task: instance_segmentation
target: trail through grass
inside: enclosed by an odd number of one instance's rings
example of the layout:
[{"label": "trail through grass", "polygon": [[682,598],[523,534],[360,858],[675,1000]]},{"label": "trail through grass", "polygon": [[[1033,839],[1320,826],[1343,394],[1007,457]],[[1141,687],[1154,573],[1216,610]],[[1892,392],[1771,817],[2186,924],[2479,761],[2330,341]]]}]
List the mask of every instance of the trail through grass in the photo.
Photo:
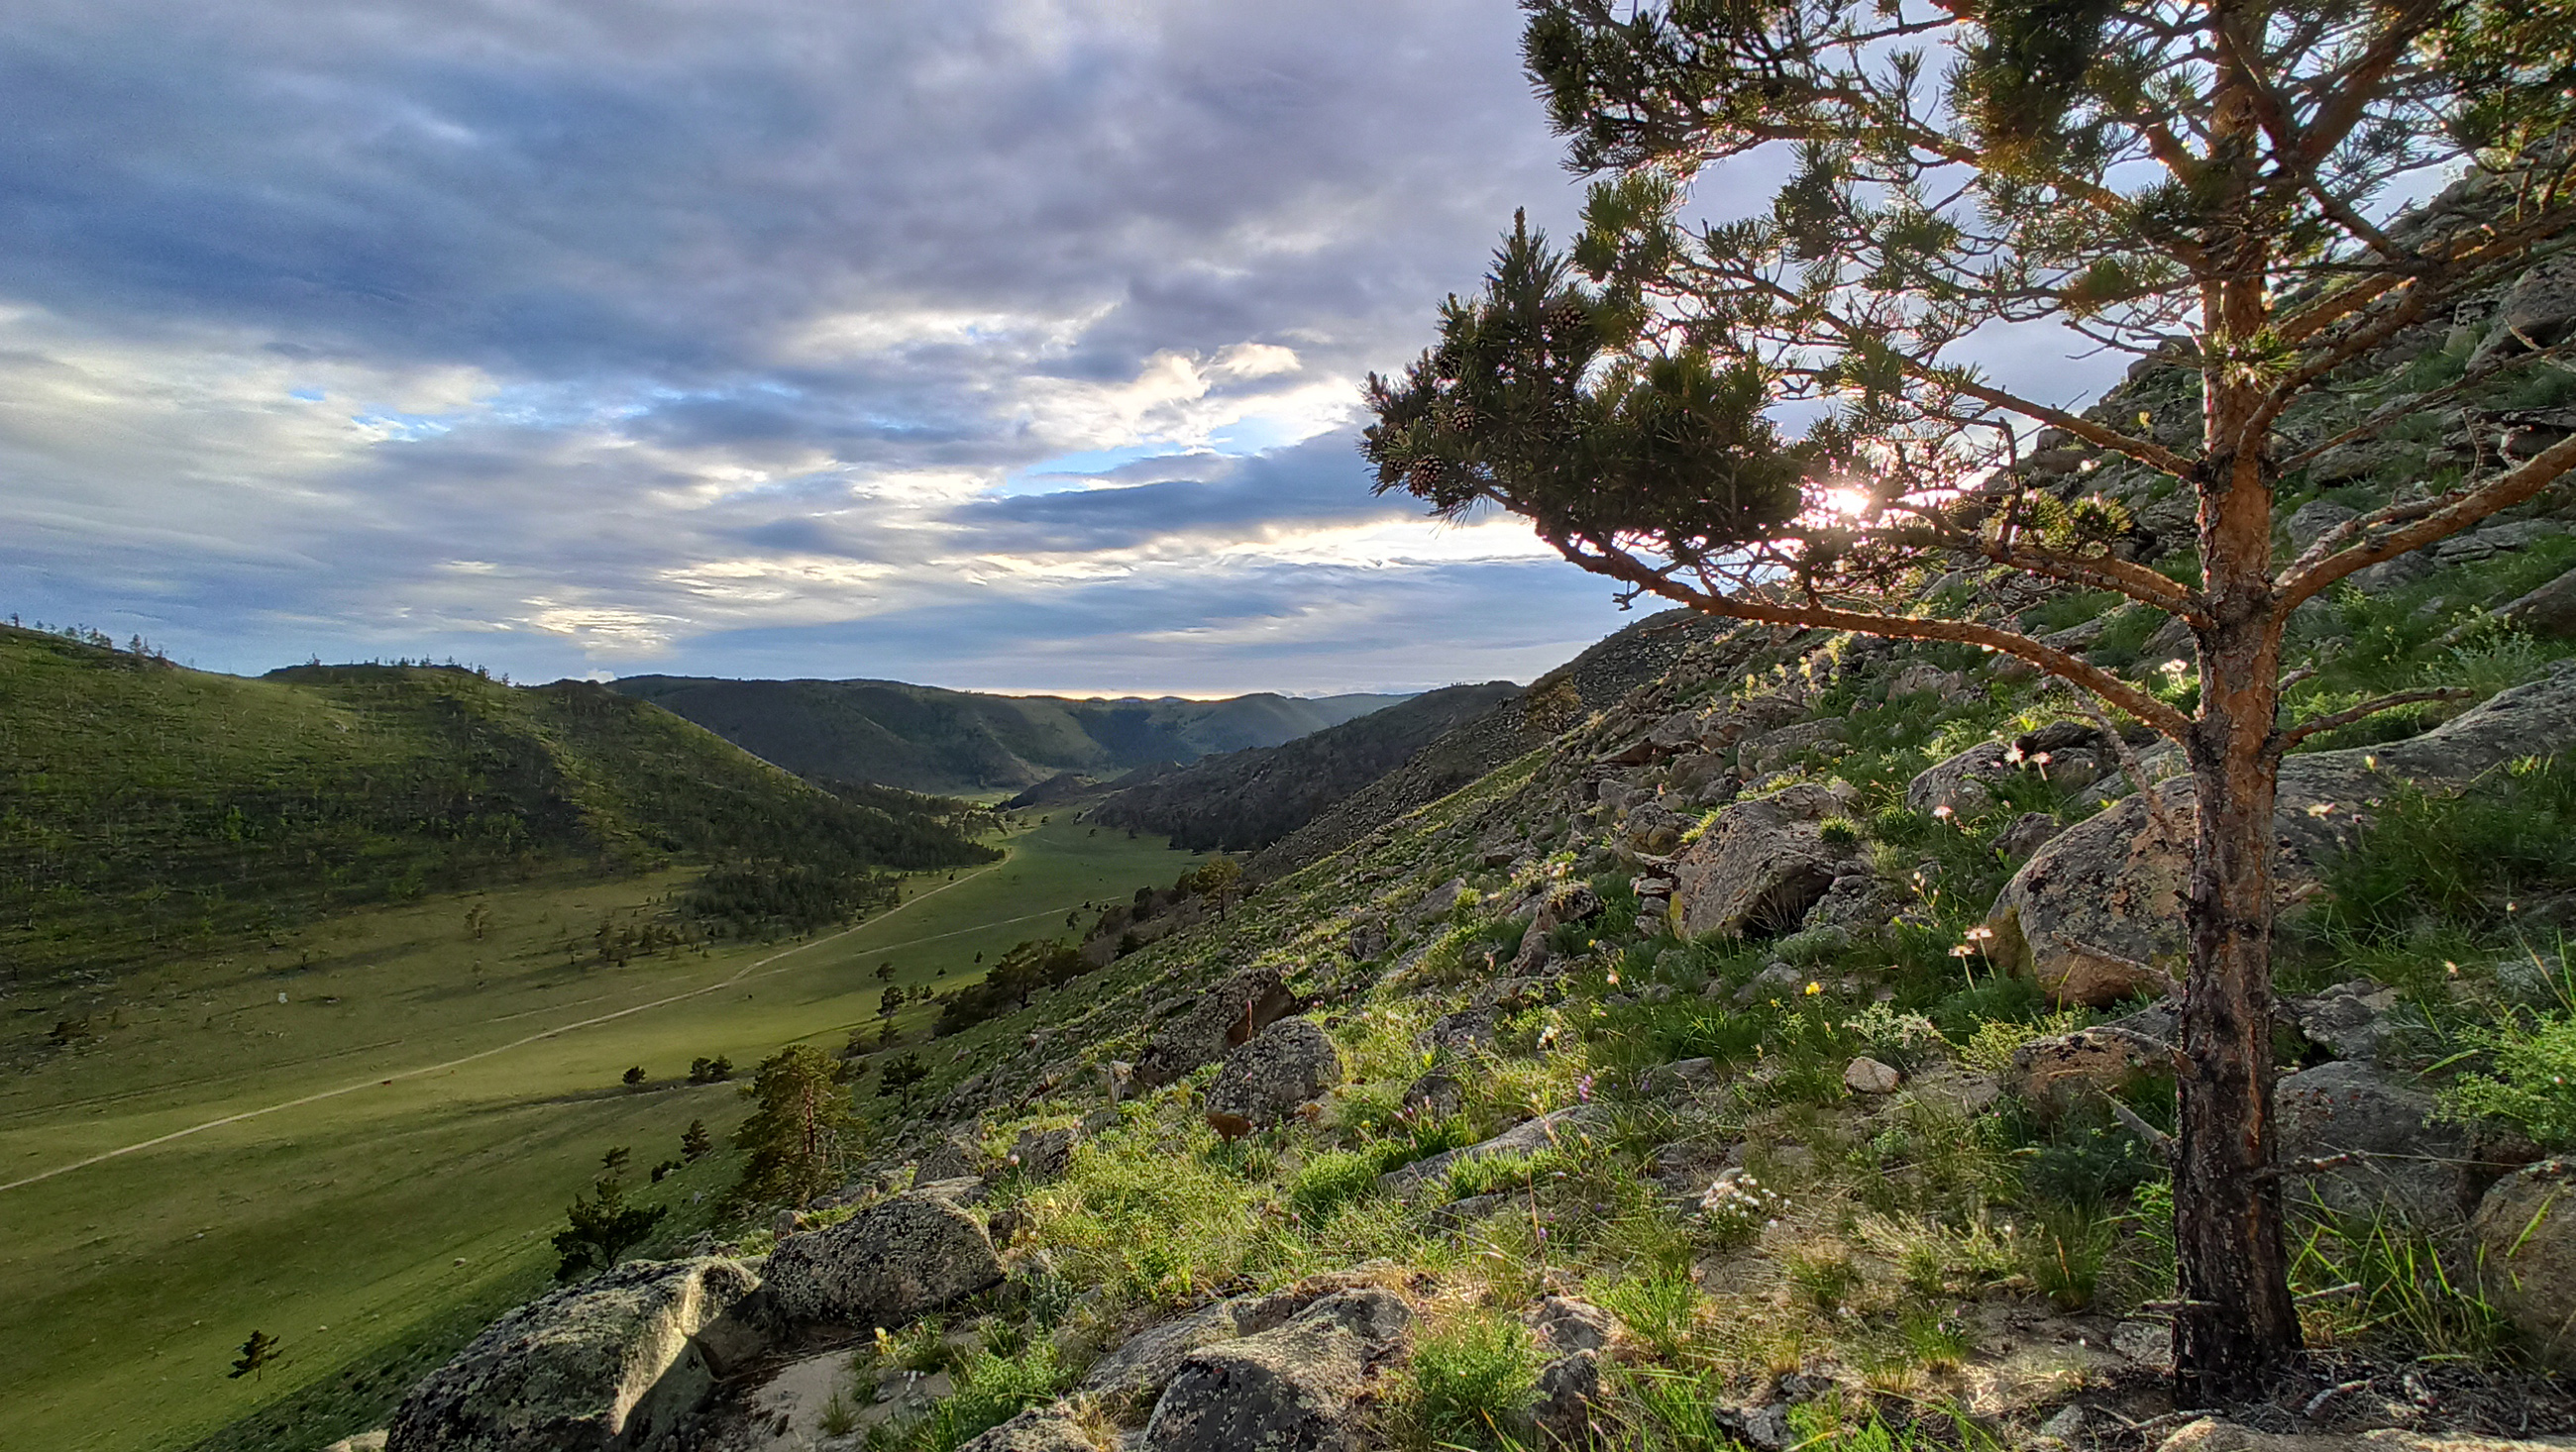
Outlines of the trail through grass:
[{"label": "trail through grass", "polygon": [[[610,1145],[632,1146],[637,1195],[675,1207],[663,1239],[694,1233],[735,1170],[726,1151],[647,1186],[644,1170],[677,1154],[680,1130],[698,1117],[723,1141],[743,1114],[737,1084],[688,1084],[691,1059],[725,1055],[741,1070],[798,1038],[837,1048],[852,1027],[875,1028],[883,962],[907,993],[971,978],[1016,941],[1063,930],[1066,913],[1172,877],[1185,860],[1157,840],[1091,833],[1063,813],[1014,838],[1006,862],[912,878],[900,909],[828,937],[598,963],[585,950],[598,923],[649,912],[687,876],[548,883],[358,913],[324,923],[276,951],[181,961],[92,988],[27,993],[8,1005],[6,1052],[25,1069],[0,1083],[0,1266],[20,1290],[21,1308],[0,1331],[0,1445],[68,1449],[169,1449],[255,1415],[247,1445],[317,1446],[342,1432],[314,1419],[382,1406],[496,1310],[545,1286],[554,1260],[546,1239]],[[224,1375],[253,1328],[283,1338],[284,1361],[254,1382]],[[68,1050],[41,1047],[52,1024],[84,1019],[95,1037]],[[916,1041],[927,1031],[927,1004],[897,1017]],[[469,906],[487,913],[480,939],[466,927]],[[643,1086],[619,1083],[628,1066],[647,1070]]]}]

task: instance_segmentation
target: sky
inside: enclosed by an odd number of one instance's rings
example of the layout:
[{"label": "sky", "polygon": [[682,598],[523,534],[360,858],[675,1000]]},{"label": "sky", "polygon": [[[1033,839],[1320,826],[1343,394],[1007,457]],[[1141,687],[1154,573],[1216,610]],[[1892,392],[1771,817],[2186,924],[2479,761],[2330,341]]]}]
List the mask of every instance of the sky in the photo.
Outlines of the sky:
[{"label": "sky", "polygon": [[[349,0],[335,5],[14,0],[0,60],[0,613],[142,637],[203,668],[250,672],[308,659],[457,658],[526,680],[650,673],[893,678],[963,688],[1091,694],[1377,691],[1538,674],[1623,623],[1607,584],[1558,561],[1508,517],[1443,526],[1372,492],[1356,444],[1365,374],[1398,369],[1429,340],[1440,297],[1473,288],[1516,206],[1560,233],[1581,197],[1520,71],[1511,1],[728,0],[716,3]],[[2099,385],[2057,371],[2053,393]]]}]

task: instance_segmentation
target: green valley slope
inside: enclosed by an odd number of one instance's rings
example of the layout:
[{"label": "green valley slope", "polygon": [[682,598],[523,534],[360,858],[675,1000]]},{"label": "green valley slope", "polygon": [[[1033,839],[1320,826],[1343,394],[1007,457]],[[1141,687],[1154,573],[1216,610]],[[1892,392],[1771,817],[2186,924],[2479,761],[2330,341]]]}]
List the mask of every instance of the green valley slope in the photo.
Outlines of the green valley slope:
[{"label": "green valley slope", "polygon": [[462,669],[304,666],[253,679],[211,674],[47,634],[3,628],[0,635],[0,983],[71,972],[96,974],[252,936],[274,943],[291,925],[332,909],[561,873],[630,872],[670,861],[777,860],[832,874],[958,866],[992,858],[922,801],[916,811],[844,800],[799,780],[664,710],[585,682],[514,688]]},{"label": "green valley slope", "polygon": [[1106,777],[1140,767],[1277,744],[1366,715],[1407,698],[1393,695],[1345,695],[1308,699],[1261,693],[1214,701],[1173,698],[1075,699],[1050,696],[1004,696],[872,680],[730,680],[646,675],[617,680],[613,690],[662,706],[799,775],[871,782],[923,792],[966,793],[1019,789],[1066,771]]}]

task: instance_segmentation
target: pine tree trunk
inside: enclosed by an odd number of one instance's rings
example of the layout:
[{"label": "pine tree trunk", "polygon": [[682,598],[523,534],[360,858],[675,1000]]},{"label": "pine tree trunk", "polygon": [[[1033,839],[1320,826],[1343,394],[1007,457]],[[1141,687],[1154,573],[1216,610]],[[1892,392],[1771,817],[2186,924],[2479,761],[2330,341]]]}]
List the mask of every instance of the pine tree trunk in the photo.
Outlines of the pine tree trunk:
[{"label": "pine tree trunk", "polygon": [[[2200,707],[2185,746],[2197,794],[2194,864],[2185,913],[2190,958],[2182,1011],[2179,1122],[2174,1170],[2179,1302],[2174,1329],[2178,1391],[2187,1404],[2205,1405],[2258,1397],[2301,1343],[2290,1291],[2278,1185],[2273,1173],[2270,951],[2282,619],[2270,584],[2273,472],[2260,381],[2247,371],[2217,366],[2205,372],[2205,460],[2200,478],[2199,542],[2209,620],[2196,630],[2201,676]],[[2205,293],[2206,346],[2220,354],[2249,346],[2269,322],[2261,252],[2250,230],[2217,238],[2230,267]],[[2224,99],[2218,117],[2224,129],[2251,129],[2246,99]]]}]

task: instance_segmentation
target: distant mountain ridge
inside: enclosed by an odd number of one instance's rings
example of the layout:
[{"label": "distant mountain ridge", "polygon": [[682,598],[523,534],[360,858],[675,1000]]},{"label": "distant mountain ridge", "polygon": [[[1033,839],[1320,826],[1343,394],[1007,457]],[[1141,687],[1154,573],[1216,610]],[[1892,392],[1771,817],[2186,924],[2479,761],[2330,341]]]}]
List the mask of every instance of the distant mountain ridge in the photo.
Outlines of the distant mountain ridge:
[{"label": "distant mountain ridge", "polygon": [[1208,758],[1120,791],[1090,811],[1090,818],[1106,825],[1170,835],[1174,845],[1194,849],[1259,847],[1293,832],[1329,806],[1388,773],[1445,733],[1520,698],[1521,688],[1510,681],[1451,686],[1286,743]]},{"label": "distant mountain ridge", "polygon": [[1263,692],[1213,701],[1164,698],[1081,699],[1055,696],[1007,696],[873,680],[749,680],[649,675],[617,679],[610,688],[669,710],[792,772],[936,793],[1017,790],[1069,772],[1107,779],[1139,767],[1280,744],[1408,700],[1404,695],[1351,694],[1308,699]]},{"label": "distant mountain ridge", "polygon": [[1206,760],[1123,787],[1090,811],[1092,821],[1170,835],[1177,846],[1260,852],[1251,865],[1254,877],[1276,877],[1314,860],[1544,744],[1558,732],[1672,666],[1691,646],[1720,634],[1722,622],[1674,609],[1640,620],[1596,643],[1523,690],[1507,682],[1452,687],[1291,743]]}]

